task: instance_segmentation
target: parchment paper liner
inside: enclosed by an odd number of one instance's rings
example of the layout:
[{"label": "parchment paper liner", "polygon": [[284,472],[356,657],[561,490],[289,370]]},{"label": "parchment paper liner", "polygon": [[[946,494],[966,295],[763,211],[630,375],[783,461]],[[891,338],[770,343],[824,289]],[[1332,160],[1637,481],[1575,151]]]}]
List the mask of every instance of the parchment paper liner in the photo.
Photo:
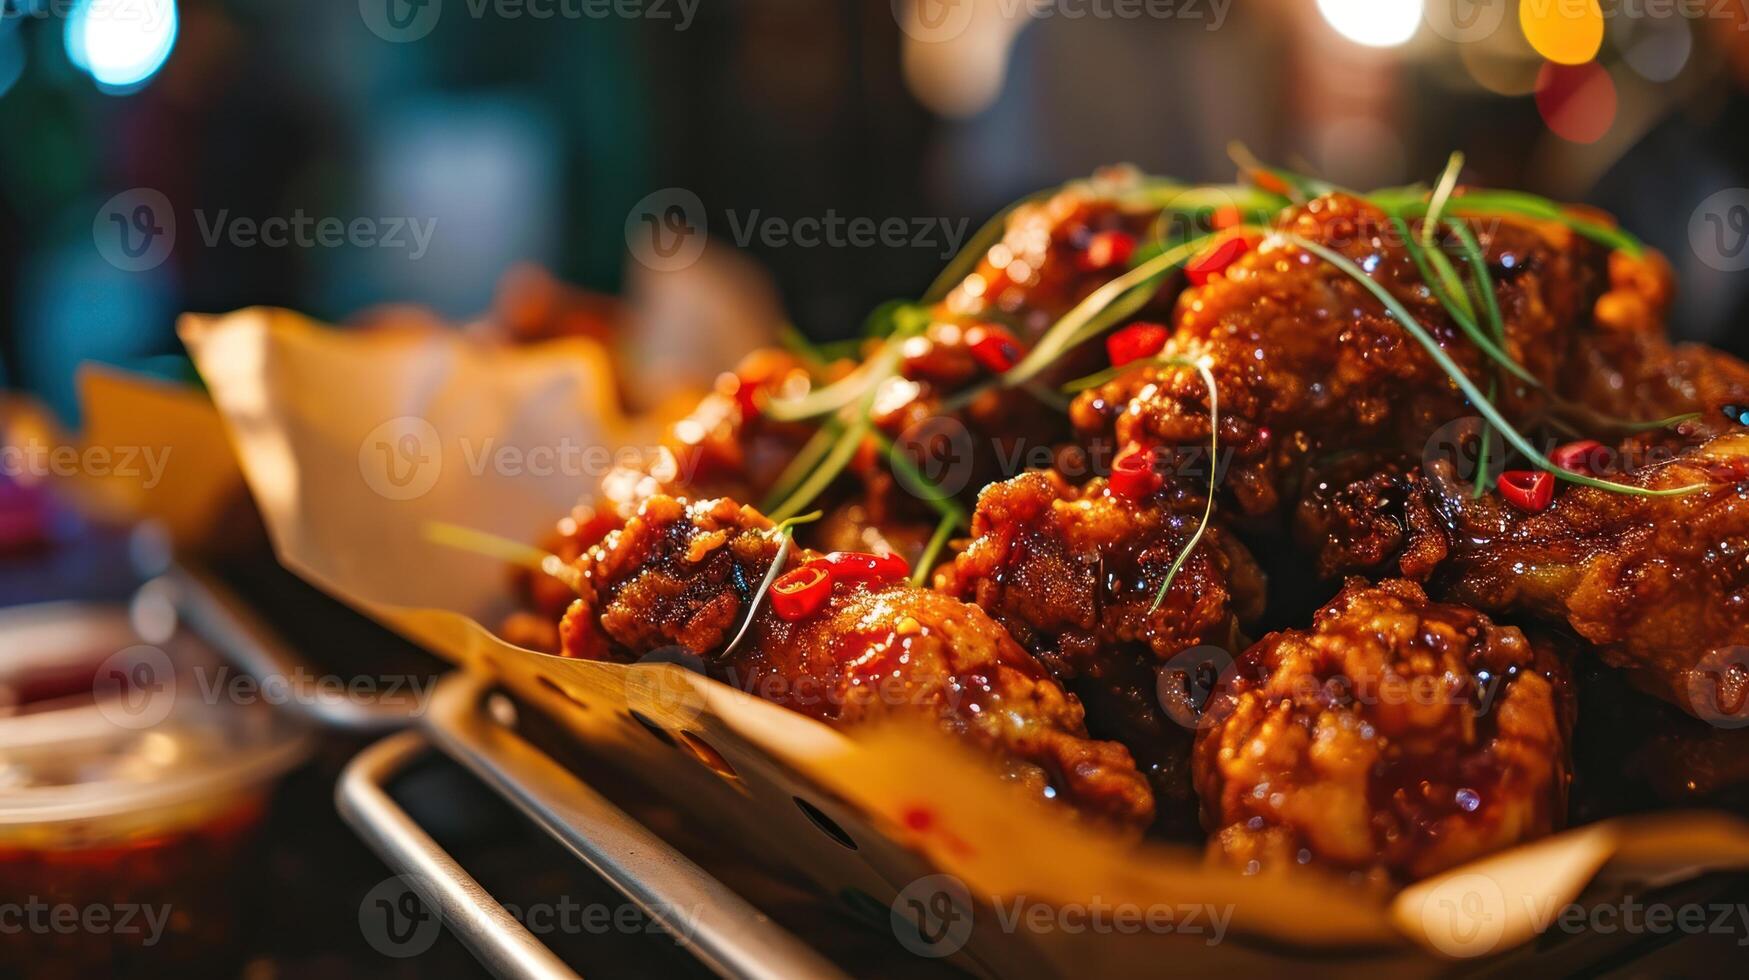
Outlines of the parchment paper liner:
[{"label": "parchment paper liner", "polygon": [[[1143,975],[1183,971],[1245,973],[1290,962],[1315,973],[1367,967],[1417,975],[1450,969],[1449,959],[1500,953],[1524,942],[1603,870],[1665,881],[1711,868],[1749,866],[1749,824],[1728,816],[1686,812],[1592,824],[1409,887],[1385,906],[1317,876],[1247,877],[1205,866],[1189,848],[1123,846],[1075,826],[1061,814],[1018,799],[979,759],[929,726],[891,725],[851,737],[675,666],[588,663],[537,654],[499,641],[486,627],[509,608],[507,573],[494,562],[428,544],[420,531],[426,521],[446,521],[533,542],[601,475],[577,472],[535,473],[478,465],[482,446],[640,446],[651,434],[614,409],[608,356],[590,341],[568,341],[522,350],[485,349],[456,338],[352,335],[326,330],[292,313],[254,308],[220,318],[187,317],[180,330],[221,412],[282,561],[314,583],[449,659],[499,676],[510,688],[551,708],[588,746],[666,790],[686,811],[809,875],[827,891],[877,912],[919,877],[942,872],[963,881],[972,897],[974,928],[959,961],[977,970],[1006,976]],[[1201,905],[1233,915],[1225,942],[1212,947],[1206,919],[1202,934],[1005,928],[993,910],[1018,900],[1070,907]],[[406,482],[422,455],[424,474],[383,494],[383,466],[395,459]],[[856,845],[839,844],[796,801],[816,807]],[[429,425],[421,445],[402,439],[419,422]]]}]

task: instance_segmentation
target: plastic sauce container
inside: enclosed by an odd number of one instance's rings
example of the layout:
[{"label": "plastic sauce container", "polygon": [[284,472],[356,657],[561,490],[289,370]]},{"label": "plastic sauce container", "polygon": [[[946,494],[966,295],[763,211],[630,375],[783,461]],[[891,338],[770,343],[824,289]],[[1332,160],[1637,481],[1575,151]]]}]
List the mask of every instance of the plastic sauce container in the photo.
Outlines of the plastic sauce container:
[{"label": "plastic sauce container", "polygon": [[0,611],[0,801],[0,975],[65,976],[210,973],[233,965],[253,840],[278,777],[306,757],[311,743],[303,726],[266,704],[239,704],[228,694],[220,662],[200,640],[182,632],[155,646],[143,644],[120,607],[55,605]]}]

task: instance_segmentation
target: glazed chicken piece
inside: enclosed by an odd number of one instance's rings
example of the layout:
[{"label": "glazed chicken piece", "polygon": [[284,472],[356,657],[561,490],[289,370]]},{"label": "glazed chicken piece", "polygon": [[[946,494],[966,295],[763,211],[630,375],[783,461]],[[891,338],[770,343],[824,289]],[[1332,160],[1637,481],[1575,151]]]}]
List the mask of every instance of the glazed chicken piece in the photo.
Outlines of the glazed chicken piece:
[{"label": "glazed chicken piece", "polygon": [[1496,614],[1527,614],[1563,625],[1594,647],[1605,662],[1626,671],[1635,685],[1703,719],[1726,723],[1749,720],[1749,489],[1749,428],[1722,420],[1706,428],[1736,430],[1679,451],[1668,444],[1688,441],[1691,422],[1646,443],[1639,437],[1593,451],[1592,463],[1606,480],[1654,491],[1696,486],[1702,489],[1676,496],[1651,497],[1562,483],[1546,511],[1527,514],[1492,490],[1477,498],[1449,460],[1381,464],[1351,481],[1330,473],[1302,501],[1297,531],[1306,543],[1320,542],[1319,567],[1323,573],[1388,571],[1427,582],[1439,595]]},{"label": "glazed chicken piece", "polygon": [[1017,205],[1006,218],[1002,238],[986,252],[966,279],[954,285],[936,308],[941,318],[987,318],[1010,325],[1023,340],[1034,339],[1095,288],[1126,270],[1134,245],[1146,240],[1161,208],[1158,202],[1141,198],[1142,175],[1131,167],[1109,167],[1049,195]]},{"label": "glazed chicken piece", "polygon": [[[1021,204],[1007,217],[1002,237],[983,254],[973,270],[927,311],[928,323],[918,333],[897,339],[897,369],[871,392],[865,413],[878,431],[911,459],[926,479],[970,506],[981,486],[1033,464],[1071,434],[1061,411],[1024,391],[996,388],[961,399],[959,394],[1010,367],[1042,332],[1095,288],[1126,270],[1129,256],[1159,212],[1158,204],[1130,203],[1141,186],[1141,176],[1129,168],[1113,168],[1038,200]],[[799,396],[843,377],[858,367],[851,359],[813,368],[786,350],[759,350],[747,356],[697,407],[668,428],[659,451],[640,465],[618,468],[604,481],[596,505],[624,516],[652,494],[764,500],[805,443],[818,431],[819,419],[784,423],[763,410],[768,401]],[[862,540],[865,547],[917,558],[938,520],[915,488],[895,479],[889,461],[873,439],[853,456],[847,472],[818,502],[831,517],[818,528],[801,530],[802,538],[823,544]],[[870,342],[863,351],[865,358],[877,357],[880,345]]]},{"label": "glazed chicken piece", "polygon": [[1672,343],[1664,333],[1664,315],[1674,291],[1673,275],[1666,261],[1652,254],[1636,260],[1618,251],[1610,259],[1611,290],[1596,303],[1596,329],[1578,335],[1561,382],[1561,393],[1587,410],[1614,419],[1653,421],[1696,412],[1700,416],[1672,431],[1660,430],[1641,440],[1671,445],[1671,436],[1681,437],[1687,445],[1739,429],[1749,405],[1749,365],[1730,355],[1700,345]]},{"label": "glazed chicken piece", "polygon": [[1264,580],[1248,551],[1222,527],[1212,526],[1179,570],[1158,609],[1151,607],[1170,567],[1194,533],[1202,516],[1202,500],[1190,498],[1134,501],[1112,493],[1102,478],[1077,489],[1056,471],[1035,471],[985,488],[972,521],[973,540],[953,563],[937,573],[937,588],[981,606],[1087,704],[1090,729],[1129,746],[1153,786],[1160,804],[1161,832],[1170,835],[1192,830],[1189,761],[1194,705],[1187,720],[1175,721],[1159,700],[1159,670],[1181,653],[1202,644],[1237,651],[1242,624],[1262,613]]},{"label": "glazed chicken piece", "polygon": [[[1377,299],[1339,268],[1273,234],[1222,272],[1181,294],[1164,354],[1205,360],[1214,376],[1219,394],[1221,446],[1235,454],[1226,484],[1241,513],[1254,517],[1278,515],[1293,505],[1307,459],[1327,451],[1386,450],[1419,454],[1431,435],[1451,421],[1473,415],[1455,384]],[[1603,249],[1561,227],[1467,218],[1487,257],[1506,330],[1505,350],[1534,377],[1553,383],[1575,333],[1587,324],[1608,282]],[[1332,193],[1285,214],[1276,229],[1327,247],[1347,257],[1401,302],[1467,374],[1481,383],[1498,370],[1440,307],[1382,211],[1359,199]],[[1209,443],[1210,398],[1198,371],[1149,363],[1081,394],[1071,409],[1079,437],[1088,444],[1196,446]],[[1544,408],[1540,393],[1519,382],[1503,384],[1496,402],[1510,418],[1525,418]]]},{"label": "glazed chicken piece", "polygon": [[1213,860],[1257,874],[1314,865],[1345,872],[1358,882],[1385,890],[1553,832],[1564,823],[1573,707],[1564,664],[1555,650],[1464,606],[1435,604],[1413,583],[1395,579],[1373,587],[1356,578],[1316,616],[1311,628],[1273,633],[1245,652],[1211,699],[1195,747],[1194,768]]},{"label": "glazed chicken piece", "polygon": [[1439,480],[1428,481],[1428,506],[1438,521],[1437,539],[1422,550],[1446,555],[1429,573],[1447,596],[1492,611],[1526,612],[1564,623],[1596,649],[1605,662],[1627,671],[1635,685],[1706,720],[1749,719],[1749,440],[1749,433],[1739,429],[1665,462],[1653,463],[1611,479],[1637,488],[1670,489],[1699,485],[1703,489],[1677,496],[1648,498],[1581,486],[1563,486],[1551,507],[1539,514],[1522,514],[1492,493],[1478,500]]},{"label": "glazed chicken piece", "polygon": [[1098,676],[1105,658],[1118,650],[1130,649],[1162,662],[1199,643],[1235,648],[1242,624],[1261,615],[1266,586],[1246,547],[1218,525],[1211,527],[1180,569],[1157,609],[1152,605],[1170,567],[1199,526],[1203,508],[1201,499],[1162,497],[1138,501],[1114,493],[1102,477],[1076,488],[1055,471],[1034,471],[984,489],[973,518],[971,543],[938,576],[938,588],[980,605],[1060,677]]},{"label": "glazed chicken piece", "polygon": [[[572,604],[561,624],[563,652],[572,657],[625,662],[674,645],[699,654],[712,677],[835,726],[848,727],[895,712],[922,712],[1002,758],[1010,777],[1044,796],[1061,796],[1083,813],[1123,828],[1144,828],[1154,816],[1151,793],[1122,746],[1088,739],[1081,706],[980,609],[901,581],[837,581],[816,611],[788,619],[771,596],[758,606],[742,642],[728,649],[781,545],[769,519],[726,498],[692,503],[657,495],[645,501],[623,528],[610,534],[576,564],[585,576],[585,593]],[[822,557],[798,548],[785,558],[792,569]]]}]

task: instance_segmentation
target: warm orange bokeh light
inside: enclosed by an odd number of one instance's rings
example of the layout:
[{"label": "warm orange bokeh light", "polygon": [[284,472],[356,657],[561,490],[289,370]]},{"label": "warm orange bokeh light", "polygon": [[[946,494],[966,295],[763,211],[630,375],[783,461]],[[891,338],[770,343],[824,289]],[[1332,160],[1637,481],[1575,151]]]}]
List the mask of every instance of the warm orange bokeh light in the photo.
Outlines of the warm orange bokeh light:
[{"label": "warm orange bokeh light", "polygon": [[1599,0],[1521,0],[1519,8],[1519,22],[1524,35],[1534,49],[1547,60],[1561,65],[1578,65],[1592,60],[1600,50],[1605,32],[1605,23]]}]

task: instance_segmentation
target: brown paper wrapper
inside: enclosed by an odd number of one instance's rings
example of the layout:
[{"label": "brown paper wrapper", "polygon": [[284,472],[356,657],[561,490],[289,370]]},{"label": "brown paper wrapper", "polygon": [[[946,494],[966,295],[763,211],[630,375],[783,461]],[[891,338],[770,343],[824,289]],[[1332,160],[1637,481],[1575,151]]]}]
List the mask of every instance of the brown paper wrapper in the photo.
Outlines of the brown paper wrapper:
[{"label": "brown paper wrapper", "polygon": [[77,388],[85,429],[79,434],[64,432],[46,409],[18,399],[6,404],[4,441],[19,446],[35,445],[74,450],[82,462],[72,471],[49,473],[42,478],[89,515],[119,522],[156,521],[181,551],[202,550],[216,545],[214,537],[234,530],[221,522],[238,517],[246,498],[246,488],[220,416],[205,393],[195,388],[103,365],[87,364],[78,369]]},{"label": "brown paper wrapper", "polygon": [[511,607],[508,576],[496,562],[430,544],[422,532],[428,521],[448,522],[534,542],[601,474],[481,463],[484,447],[514,447],[507,459],[530,459],[540,446],[636,447],[651,437],[648,427],[617,414],[608,356],[588,340],[512,350],[480,348],[460,338],[359,336],[333,332],[283,311],[249,310],[221,318],[188,317],[181,332],[223,415],[282,561],[311,581],[447,658],[493,676],[551,711],[589,747],[666,791],[687,813],[812,878],[824,891],[873,918],[890,916],[902,941],[919,935],[976,972],[1003,976],[1144,975],[1184,971],[1237,974],[1293,963],[1316,974],[1367,966],[1411,975],[1445,972],[1453,960],[1499,954],[1528,941],[1605,870],[1627,870],[1663,880],[1712,868],[1749,866],[1749,825],[1728,816],[1676,814],[1588,826],[1460,868],[1382,901],[1315,873],[1253,878],[1206,865],[1192,849],[1119,843],[1078,824],[1067,813],[1020,798],[975,754],[930,726],[893,724],[848,735],[675,666],[597,664],[543,655],[508,645],[486,628]]}]

